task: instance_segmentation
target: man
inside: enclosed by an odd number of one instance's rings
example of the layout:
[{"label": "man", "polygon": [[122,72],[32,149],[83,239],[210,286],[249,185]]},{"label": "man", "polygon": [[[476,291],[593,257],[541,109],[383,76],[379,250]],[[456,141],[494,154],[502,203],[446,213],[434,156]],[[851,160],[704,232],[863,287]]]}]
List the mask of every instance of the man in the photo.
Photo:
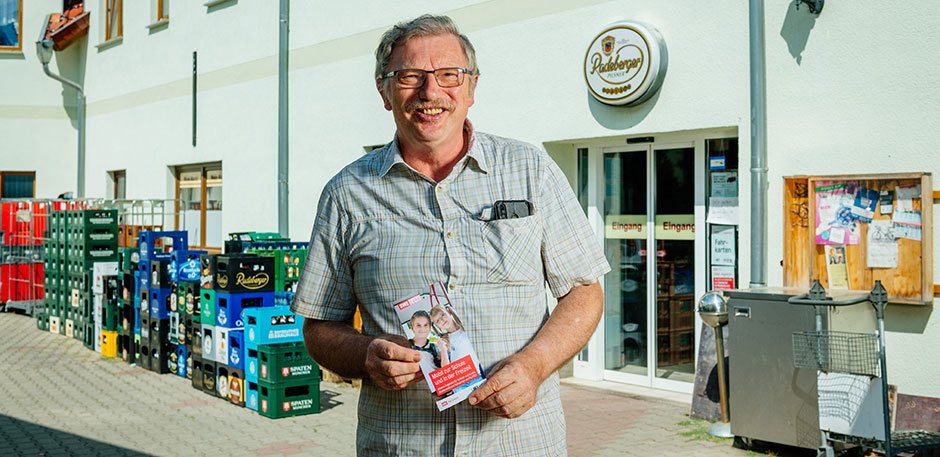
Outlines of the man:
[{"label": "man", "polygon": [[[398,129],[392,142],[347,166],[326,185],[320,198],[307,260],[292,309],[305,317],[304,332],[307,349],[319,364],[344,376],[365,378],[360,396],[357,447],[360,455],[565,455],[565,428],[556,370],[584,346],[598,323],[604,302],[597,279],[610,269],[582,211],[559,168],[544,152],[527,144],[474,131],[467,118],[479,77],[474,48],[448,18],[425,15],[387,30],[376,52],[376,84],[386,109],[392,112]],[[427,290],[430,284],[443,280],[489,379],[466,401],[439,413],[419,368],[420,352],[411,349],[396,322],[395,303]],[[531,216],[497,220],[493,204],[500,200],[524,200],[531,203]],[[350,326],[357,302],[363,315],[361,335]],[[549,318],[545,294],[545,282],[559,302]]]}]

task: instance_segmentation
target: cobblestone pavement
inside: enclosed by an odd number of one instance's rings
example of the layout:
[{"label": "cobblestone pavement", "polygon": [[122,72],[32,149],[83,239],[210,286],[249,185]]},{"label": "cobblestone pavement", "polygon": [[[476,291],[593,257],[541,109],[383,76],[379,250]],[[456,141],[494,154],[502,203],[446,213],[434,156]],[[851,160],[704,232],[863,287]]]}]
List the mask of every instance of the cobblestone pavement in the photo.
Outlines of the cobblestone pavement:
[{"label": "cobblestone pavement", "polygon": [[[173,375],[159,375],[89,351],[77,340],[37,330],[33,318],[0,312],[0,455],[34,456],[191,455],[264,456],[313,455],[343,456],[355,454],[354,443],[358,391],[348,383],[321,383],[321,414],[273,420],[192,389],[189,381]],[[688,404],[653,398],[639,398],[564,384],[562,390],[568,428],[569,455],[576,456],[682,456],[744,456],[745,452],[731,447],[730,441],[710,442],[683,435],[689,428],[678,424],[687,419]]]}]

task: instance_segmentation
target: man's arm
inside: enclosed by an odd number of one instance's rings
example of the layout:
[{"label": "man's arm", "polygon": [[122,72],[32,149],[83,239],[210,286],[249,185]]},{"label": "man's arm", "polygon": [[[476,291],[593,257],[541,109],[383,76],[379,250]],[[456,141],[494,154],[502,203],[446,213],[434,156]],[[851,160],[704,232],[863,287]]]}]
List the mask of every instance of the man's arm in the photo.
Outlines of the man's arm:
[{"label": "man's arm", "polygon": [[469,402],[500,417],[513,418],[520,416],[535,404],[538,387],[554,372],[583,348],[596,328],[603,310],[603,293],[598,282],[590,285],[574,287],[561,298],[549,318],[530,343],[519,352],[506,358],[494,367],[489,374],[489,379],[469,397]]},{"label": "man's arm", "polygon": [[421,353],[411,349],[408,340],[401,336],[387,334],[374,337],[361,334],[348,324],[341,322],[310,319],[304,319],[303,330],[304,340],[307,351],[318,364],[344,377],[357,378],[371,378],[376,385],[388,390],[399,390],[424,379],[420,369]]}]

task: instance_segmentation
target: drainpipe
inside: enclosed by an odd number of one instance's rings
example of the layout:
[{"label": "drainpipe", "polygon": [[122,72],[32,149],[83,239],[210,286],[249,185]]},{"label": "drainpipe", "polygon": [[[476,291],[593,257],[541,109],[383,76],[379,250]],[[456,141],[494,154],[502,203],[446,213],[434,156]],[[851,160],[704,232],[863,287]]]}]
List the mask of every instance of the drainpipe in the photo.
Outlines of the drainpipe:
[{"label": "drainpipe", "polygon": [[751,228],[751,270],[749,287],[765,287],[767,245],[766,234],[767,173],[766,156],[766,104],[764,22],[763,0],[749,0],[750,77],[751,131],[751,201],[750,206]]},{"label": "drainpipe", "polygon": [[289,0],[280,0],[278,95],[278,173],[277,177],[278,193],[278,230],[281,237],[287,238],[289,234],[289,204],[288,191],[289,177],[288,122],[289,118],[288,107],[288,68],[289,46]]},{"label": "drainpipe", "polygon": [[85,131],[84,100],[83,89],[81,85],[55,74],[51,72],[48,66],[53,53],[53,42],[45,37],[46,26],[49,22],[49,17],[47,14],[42,31],[36,43],[37,47],[37,54],[42,64],[45,74],[54,79],[70,87],[74,88],[77,92],[77,117],[78,131],[77,190],[76,197],[81,198],[85,196],[84,188],[85,168]]}]

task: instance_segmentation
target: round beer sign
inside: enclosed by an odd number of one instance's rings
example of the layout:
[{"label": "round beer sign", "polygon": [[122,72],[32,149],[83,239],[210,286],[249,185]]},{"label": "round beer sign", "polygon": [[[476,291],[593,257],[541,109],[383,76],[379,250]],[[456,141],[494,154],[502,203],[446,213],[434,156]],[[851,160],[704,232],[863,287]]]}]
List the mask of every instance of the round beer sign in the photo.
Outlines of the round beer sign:
[{"label": "round beer sign", "polygon": [[654,95],[661,85],[666,72],[667,56],[665,43],[657,30],[650,26],[639,22],[629,21],[620,21],[607,26],[594,38],[586,53],[584,63],[584,75],[589,90],[596,99],[603,103],[613,105],[629,105],[641,103]]}]

